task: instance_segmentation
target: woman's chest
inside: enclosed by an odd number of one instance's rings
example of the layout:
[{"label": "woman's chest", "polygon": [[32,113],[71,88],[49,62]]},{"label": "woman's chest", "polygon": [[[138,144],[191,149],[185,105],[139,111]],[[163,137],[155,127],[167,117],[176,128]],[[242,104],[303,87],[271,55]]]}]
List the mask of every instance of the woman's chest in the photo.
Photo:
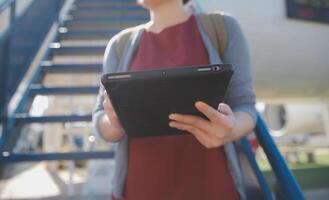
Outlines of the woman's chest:
[{"label": "woman's chest", "polygon": [[209,64],[209,57],[205,46],[203,42],[200,34],[196,26],[192,24],[188,27],[175,27],[156,34],[148,32],[144,32],[140,40],[139,44],[132,57],[129,67],[129,71],[147,70],[161,68],[182,67],[184,66],[201,65]]}]

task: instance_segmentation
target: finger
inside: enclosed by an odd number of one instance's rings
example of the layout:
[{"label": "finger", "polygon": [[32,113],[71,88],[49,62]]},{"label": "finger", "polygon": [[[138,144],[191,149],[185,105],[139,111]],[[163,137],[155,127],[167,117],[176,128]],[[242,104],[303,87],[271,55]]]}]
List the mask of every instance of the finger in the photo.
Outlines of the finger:
[{"label": "finger", "polygon": [[229,105],[228,105],[224,103],[220,103],[218,107],[218,111],[224,114],[225,115],[229,115],[233,113]]},{"label": "finger", "polygon": [[104,99],[103,104],[104,109],[108,114],[113,116],[116,117],[117,117],[117,115],[113,106],[108,100],[109,99]]},{"label": "finger", "polygon": [[105,89],[103,93],[104,100],[105,100],[111,104],[112,107],[112,104],[111,99],[110,99],[108,94],[107,93]]},{"label": "finger", "polygon": [[110,109],[109,110],[109,115],[113,118],[118,118],[118,117],[115,111]]},{"label": "finger", "polygon": [[105,105],[103,103],[103,106],[106,106],[110,108],[112,110],[114,110],[113,105],[111,101],[107,95],[106,96],[104,100]]},{"label": "finger", "polygon": [[112,107],[111,107],[107,104],[105,102],[104,107],[104,109],[109,116],[110,117],[116,117],[116,114]]},{"label": "finger", "polygon": [[185,124],[172,121],[172,122],[169,123],[170,127],[179,129],[180,130],[189,132],[194,135],[197,140],[205,147],[209,149],[209,148],[213,148],[217,146],[213,141],[215,141],[213,137],[213,139],[210,138],[208,134],[197,128],[190,125]]},{"label": "finger", "polygon": [[169,115],[169,119],[176,121],[180,123],[182,123],[197,127],[197,128],[202,130],[203,131],[207,132],[211,127],[209,126],[211,125],[210,122],[200,117],[191,115],[190,115],[173,114]]},{"label": "finger", "polygon": [[209,120],[214,121],[222,121],[224,120],[224,116],[215,109],[203,102],[199,101],[195,103],[195,107],[209,119]]},{"label": "finger", "polygon": [[108,112],[114,112],[114,109],[110,103],[109,105],[109,101],[108,103],[105,99],[103,102],[104,111],[105,110]]},{"label": "finger", "polygon": [[186,124],[174,121],[171,121],[169,124],[170,127],[180,129],[178,130],[186,131],[194,135],[199,135],[200,137],[202,136],[206,136],[207,134],[201,130],[193,126]]},{"label": "finger", "polygon": [[107,95],[108,97],[106,90],[104,90],[103,93],[103,98],[106,99]]},{"label": "finger", "polygon": [[107,107],[104,107],[104,108],[111,123],[113,125],[116,127],[121,127],[121,123],[117,116],[115,112]]}]

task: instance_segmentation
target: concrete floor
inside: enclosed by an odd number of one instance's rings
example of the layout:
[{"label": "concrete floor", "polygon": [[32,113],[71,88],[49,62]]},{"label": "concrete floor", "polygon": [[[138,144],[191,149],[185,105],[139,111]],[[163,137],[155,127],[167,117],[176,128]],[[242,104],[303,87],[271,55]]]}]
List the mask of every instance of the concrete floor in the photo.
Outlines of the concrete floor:
[{"label": "concrete floor", "polygon": [[70,184],[70,176],[68,170],[60,170],[56,171],[50,170],[50,167],[45,162],[37,163],[26,163],[7,166],[3,173],[4,175],[0,181],[0,199],[34,199],[55,200],[73,199],[71,200],[80,199],[97,199],[95,200],[109,199],[109,191],[111,191],[111,183],[110,179],[113,172],[114,164],[112,160],[97,160],[89,163],[87,169],[75,169]]}]

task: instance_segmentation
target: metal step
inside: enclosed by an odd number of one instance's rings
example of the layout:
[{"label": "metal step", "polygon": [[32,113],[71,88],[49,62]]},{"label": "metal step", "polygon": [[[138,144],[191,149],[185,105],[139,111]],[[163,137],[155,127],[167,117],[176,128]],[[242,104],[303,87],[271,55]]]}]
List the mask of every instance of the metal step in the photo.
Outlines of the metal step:
[{"label": "metal step", "polygon": [[112,30],[82,30],[60,31],[59,36],[61,41],[64,40],[90,40],[94,39],[101,40],[108,40],[111,38],[121,30],[117,29],[119,30],[114,30],[114,29]]},{"label": "metal step", "polygon": [[82,73],[101,72],[102,70],[102,64],[53,64],[50,62],[44,62],[41,66],[43,72],[46,73]]},{"label": "metal step", "polygon": [[68,21],[83,21],[92,23],[100,21],[100,22],[105,23],[105,22],[118,21],[123,23],[128,21],[137,21],[141,23],[149,20],[149,17],[146,15],[127,16],[122,15],[104,16],[79,16],[69,15],[63,20]]},{"label": "metal step", "polygon": [[109,11],[118,10],[131,11],[135,11],[146,10],[141,6],[136,5],[138,4],[133,4],[127,5],[121,4],[115,3],[117,4],[111,3],[95,3],[89,2],[91,3],[81,3],[73,5],[71,9],[77,10],[84,9],[92,9],[96,10],[101,9],[106,9]]},{"label": "metal step", "polygon": [[113,159],[114,157],[114,152],[112,151],[102,151],[82,152],[60,153],[12,153],[5,151],[6,152],[1,152],[0,159],[0,163],[7,163],[24,162],[28,162],[26,161],[33,162],[44,161],[65,160],[78,160],[99,159]]},{"label": "metal step", "polygon": [[28,116],[28,114],[24,113],[19,113],[15,115],[15,119],[16,123],[26,124],[33,123],[56,123],[75,122],[89,122],[92,120],[92,116],[91,114],[87,115],[66,115],[48,116],[44,116],[38,117]]},{"label": "metal step", "polygon": [[[93,0],[91,1],[98,2],[106,2],[110,1],[115,2],[136,2],[136,0]],[[88,2],[91,0],[75,0],[75,2]]]},{"label": "metal step", "polygon": [[124,16],[122,17],[129,16],[149,16],[148,12],[143,10],[139,11],[128,11],[118,10],[114,10],[110,12],[107,10],[96,10],[90,9],[92,10],[83,9],[81,10],[71,10],[71,15],[73,15],[75,17],[101,17]]},{"label": "metal step", "polygon": [[99,87],[95,86],[75,87],[47,87],[40,85],[32,85],[30,88],[30,93],[33,95],[79,95],[98,94]]},{"label": "metal step", "polygon": [[144,8],[137,6],[132,6],[128,7],[124,6],[115,6],[92,8],[80,6],[73,5],[70,9],[69,12],[82,11],[87,12],[85,11],[94,12],[116,12],[127,13],[127,14],[131,12],[143,12],[147,13],[147,12]]},{"label": "metal step", "polygon": [[108,29],[112,28],[113,29],[122,29],[138,25],[145,22],[145,20],[120,20],[122,21],[115,20],[109,21],[105,21],[81,20],[69,20],[64,23],[64,26],[68,28],[68,30],[81,29],[99,29],[104,30],[104,28]]},{"label": "metal step", "polygon": [[128,3],[135,3],[136,5],[136,0],[75,0],[75,3],[90,3],[90,1],[97,3],[108,3],[110,1],[116,3],[123,3],[121,2]]},{"label": "metal step", "polygon": [[92,46],[76,47],[68,46],[64,46],[62,47],[51,47],[51,51],[53,55],[91,55],[100,55],[104,54],[106,46]]},{"label": "metal step", "polygon": [[67,31],[110,31],[114,29],[118,29],[122,30],[128,28],[136,26],[138,24],[113,24],[109,26],[100,25],[90,24],[91,25],[83,26],[75,26],[65,27],[69,30]]},{"label": "metal step", "polygon": [[108,6],[106,7],[113,6],[140,6],[135,2],[137,1],[96,1],[92,0],[90,1],[79,1],[75,2],[75,5],[80,6],[93,8],[96,7],[101,7]]}]

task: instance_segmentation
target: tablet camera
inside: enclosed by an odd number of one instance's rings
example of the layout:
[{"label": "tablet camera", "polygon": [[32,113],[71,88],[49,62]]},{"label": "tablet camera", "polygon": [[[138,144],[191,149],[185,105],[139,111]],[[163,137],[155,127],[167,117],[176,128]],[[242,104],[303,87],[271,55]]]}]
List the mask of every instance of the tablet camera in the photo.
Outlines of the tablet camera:
[{"label": "tablet camera", "polygon": [[219,71],[220,69],[220,67],[218,66],[214,66],[213,69],[213,71]]}]

